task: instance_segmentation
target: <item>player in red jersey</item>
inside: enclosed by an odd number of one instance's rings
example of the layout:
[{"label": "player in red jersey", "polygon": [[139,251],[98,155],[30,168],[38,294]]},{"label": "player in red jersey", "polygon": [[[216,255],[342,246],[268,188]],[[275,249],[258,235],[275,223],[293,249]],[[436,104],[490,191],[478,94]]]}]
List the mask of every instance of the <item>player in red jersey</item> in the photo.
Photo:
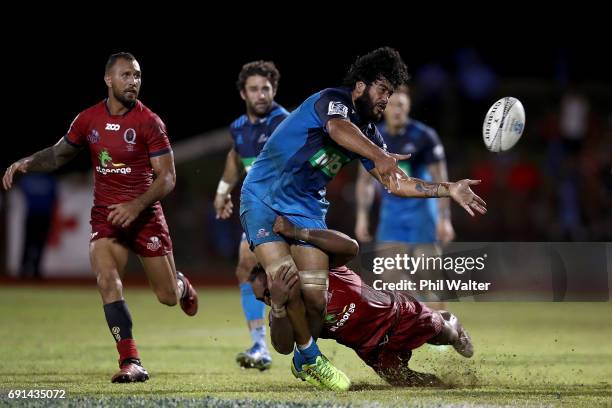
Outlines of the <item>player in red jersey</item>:
[{"label": "player in red jersey", "polygon": [[[330,255],[330,271],[326,317],[321,337],[332,339],[356,351],[360,358],[391,385],[410,385],[441,384],[435,375],[418,373],[409,369],[408,364],[413,350],[426,343],[437,345],[452,345],[458,353],[465,357],[473,356],[473,347],[469,336],[455,316],[448,312],[432,310],[409,295],[398,292],[376,290],[362,282],[361,278],[343,264],[358,254],[359,247],[356,241],[337,231],[313,229],[298,229],[284,217],[277,217],[274,227],[274,231],[290,239],[298,239],[319,247]],[[277,351],[283,354],[294,352],[293,329],[286,313],[295,305],[289,298],[290,289],[298,282],[298,276],[287,273],[288,267],[281,267],[272,282],[268,282],[268,276],[259,265],[251,272],[250,281],[257,298],[272,306],[270,322],[272,343]],[[294,369],[294,375],[304,380],[310,380]]]},{"label": "player in red jersey", "polygon": [[172,250],[172,244],[160,201],[173,190],[176,179],[173,156],[165,126],[161,119],[138,100],[141,83],[141,69],[134,56],[129,53],[118,53],[110,56],[106,64],[104,79],[108,89],[108,98],[80,113],[72,123],[67,134],[54,145],[13,163],[4,173],[3,184],[5,189],[10,189],[16,173],[53,171],[71,160],[84,148],[89,149],[94,169],[94,204],[91,211],[90,261],[97,278],[97,285],[103,301],[105,316],[118,350],[120,370],[112,377],[112,382],[145,381],[150,377],[141,364],[139,355],[132,333],[132,320],[122,293],[122,281],[130,249],[138,255],[157,298],[163,304],[174,306],[178,299],[185,313],[191,316],[197,313],[198,303],[196,291],[182,273],[176,271]]}]

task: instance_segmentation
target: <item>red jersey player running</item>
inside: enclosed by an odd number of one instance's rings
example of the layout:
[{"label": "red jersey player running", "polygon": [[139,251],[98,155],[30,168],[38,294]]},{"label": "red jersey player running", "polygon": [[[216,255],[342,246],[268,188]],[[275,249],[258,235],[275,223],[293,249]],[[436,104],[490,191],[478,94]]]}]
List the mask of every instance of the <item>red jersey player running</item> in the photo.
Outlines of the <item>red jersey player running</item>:
[{"label": "red jersey player running", "polygon": [[[360,277],[345,266],[340,266],[357,255],[359,248],[356,241],[338,231],[315,229],[298,229],[284,217],[277,217],[273,231],[291,239],[298,239],[318,247],[330,255],[330,266],[327,311],[321,337],[332,339],[356,351],[360,358],[382,378],[392,385],[437,385],[442,383],[435,375],[414,372],[407,367],[413,350],[426,343],[437,345],[452,345],[460,355],[470,358],[473,354],[473,347],[469,336],[455,316],[448,312],[432,310],[409,295],[397,292],[375,290],[361,281]],[[279,353],[288,354],[294,351],[293,329],[286,312],[296,305],[289,297],[290,290],[298,281],[297,275],[288,274],[288,267],[281,267],[270,283],[264,269],[257,265],[251,273],[250,280],[256,297],[272,307],[270,320],[272,344]],[[295,376],[316,385],[316,381],[303,372],[298,372],[292,367]]]},{"label": "red jersey player running", "polygon": [[169,232],[159,201],[173,190],[176,179],[173,156],[164,125],[160,118],[137,99],[141,84],[141,69],[134,56],[129,53],[118,53],[110,56],[106,64],[104,80],[108,89],[108,98],[80,113],[72,123],[67,134],[54,145],[13,163],[4,173],[3,184],[5,189],[10,189],[16,173],[53,171],[71,160],[85,147],[89,148],[95,176],[94,203],[91,212],[90,262],[97,278],[97,285],[103,301],[105,316],[119,353],[119,370],[112,378],[112,382],[126,382],[145,381],[150,377],[142,366],[132,333],[132,320],[122,293],[122,280],[130,249],[138,255],[157,298],[163,304],[174,306],[178,299],[184,312],[191,316],[196,314],[198,306],[197,294],[185,275],[176,271]]}]

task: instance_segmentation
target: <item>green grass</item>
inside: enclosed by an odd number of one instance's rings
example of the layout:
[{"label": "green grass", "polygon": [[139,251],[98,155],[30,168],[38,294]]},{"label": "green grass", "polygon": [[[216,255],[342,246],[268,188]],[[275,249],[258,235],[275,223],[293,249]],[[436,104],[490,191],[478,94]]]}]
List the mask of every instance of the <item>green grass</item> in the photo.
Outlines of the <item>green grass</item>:
[{"label": "green grass", "polygon": [[55,288],[0,288],[0,405],[11,402],[4,397],[9,389],[65,389],[72,406],[93,403],[111,406],[170,405],[253,406],[255,400],[302,405],[407,406],[547,405],[592,406],[612,404],[612,303],[454,303],[449,306],[461,319],[475,340],[476,356],[469,360],[459,357],[451,348],[442,351],[428,345],[414,352],[411,368],[438,374],[449,386],[442,388],[390,388],[356,357],[353,351],[325,339],[320,342],[321,348],[335,364],[350,376],[354,384],[353,390],[343,393],[317,391],[293,378],[289,370],[289,357],[275,354],[273,368],[266,372],[239,369],[234,362],[235,355],[251,343],[241,313],[237,290],[200,290],[200,313],[191,319],[178,309],[159,305],[150,290],[128,288],[126,296],[134,322],[134,332],[144,364],[152,376],[149,382],[137,384],[110,384],[110,377],[117,368],[117,355],[112,338],[106,325],[99,297],[95,289]]}]

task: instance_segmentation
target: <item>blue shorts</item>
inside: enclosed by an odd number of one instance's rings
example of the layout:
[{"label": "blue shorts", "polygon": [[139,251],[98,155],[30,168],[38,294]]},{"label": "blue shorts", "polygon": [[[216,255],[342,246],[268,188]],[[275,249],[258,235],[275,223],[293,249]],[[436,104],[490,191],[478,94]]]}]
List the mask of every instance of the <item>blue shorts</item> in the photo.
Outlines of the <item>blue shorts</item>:
[{"label": "blue shorts", "polygon": [[395,222],[380,222],[377,230],[376,239],[377,242],[402,242],[410,244],[427,243],[432,243],[436,242],[436,224],[423,219],[416,219],[406,226],[407,223]]},{"label": "blue shorts", "polygon": [[253,249],[257,246],[269,242],[284,241],[291,245],[312,246],[303,241],[289,240],[273,232],[273,225],[277,216],[284,216],[296,226],[299,228],[318,229],[328,229],[325,221],[321,219],[315,219],[303,216],[292,214],[286,214],[271,208],[253,194],[247,191],[243,190],[241,195],[240,206],[240,218],[242,226],[251,249]]}]

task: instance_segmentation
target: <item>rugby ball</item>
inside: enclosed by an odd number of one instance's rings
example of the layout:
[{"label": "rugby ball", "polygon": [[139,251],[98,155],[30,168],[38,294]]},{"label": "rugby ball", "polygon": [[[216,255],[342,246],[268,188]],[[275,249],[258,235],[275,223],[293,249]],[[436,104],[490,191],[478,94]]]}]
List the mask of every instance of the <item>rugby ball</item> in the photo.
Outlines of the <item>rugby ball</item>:
[{"label": "rugby ball", "polygon": [[525,124],[525,111],[521,102],[517,99],[513,97],[505,97],[495,102],[487,112],[483,125],[483,138],[486,148],[493,152],[507,151],[517,143],[523,132]]}]

